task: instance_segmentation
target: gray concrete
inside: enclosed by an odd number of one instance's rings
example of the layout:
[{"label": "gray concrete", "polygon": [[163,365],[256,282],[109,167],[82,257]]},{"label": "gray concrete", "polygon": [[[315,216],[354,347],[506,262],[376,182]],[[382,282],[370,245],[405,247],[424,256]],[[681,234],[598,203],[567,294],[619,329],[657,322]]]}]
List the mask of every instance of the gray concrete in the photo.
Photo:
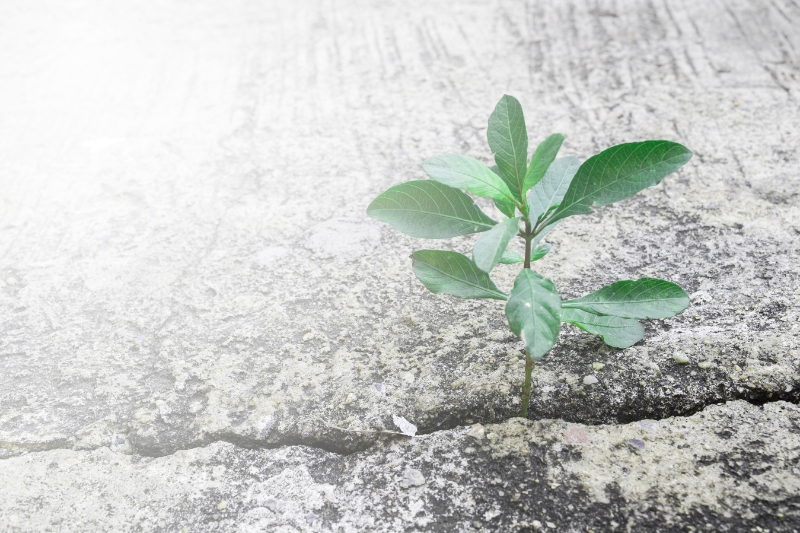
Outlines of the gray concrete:
[{"label": "gray concrete", "polygon": [[85,452],[59,449],[4,460],[0,493],[7,531],[83,530],[128,531],[342,531],[682,531],[692,524],[702,531],[749,531],[755,525],[770,531],[796,531],[800,518],[800,407],[779,401],[759,407],[739,401],[710,407],[692,417],[640,421],[625,425],[584,426],[557,420],[531,421],[515,418],[499,424],[447,430],[416,438],[381,443],[363,452],[343,456],[304,446],[249,450],[227,443],[216,443],[158,458],[125,455],[103,448]]},{"label": "gray concrete", "polygon": [[[535,370],[531,417],[585,424],[610,424],[693,414],[717,402],[741,399],[756,403],[800,400],[800,33],[800,6],[791,0],[707,2],[566,1],[560,2],[202,2],[35,2],[0,6],[0,454],[5,464],[50,464],[49,454],[74,458],[86,471],[97,458],[96,483],[116,483],[110,464],[168,465],[189,453],[244,463],[277,453],[318,458],[364,450],[396,430],[392,416],[404,416],[426,433],[509,419],[517,412],[522,375],[521,343],[507,331],[500,302],[464,301],[429,294],[413,277],[408,256],[415,248],[451,246],[467,252],[474,236],[445,241],[412,240],[363,215],[368,201],[391,184],[423,177],[419,163],[430,155],[458,151],[489,161],[485,121],[503,92],[518,96],[527,113],[529,135],[536,141],[557,130],[568,136],[561,154],[584,158],[614,143],[652,138],[676,140],[696,152],[682,172],[632,199],[565,222],[550,235],[555,249],[538,265],[569,298],[618,279],[657,275],[680,283],[692,295],[692,307],[675,319],[650,322],[644,341],[621,352],[565,325],[560,344]],[[0,528],[34,529],[32,504],[1,493]],[[77,501],[78,495],[48,488],[44,472],[26,475],[43,500]],[[132,509],[173,512],[147,501],[144,478],[130,485]],[[135,522],[121,507],[93,520],[112,530]],[[194,494],[209,506],[214,498],[191,483],[171,488],[177,502]],[[361,511],[390,530],[403,528],[369,505]],[[508,290],[518,267],[499,266],[494,276]],[[348,476],[332,471],[312,483],[338,485]],[[0,470],[4,484],[21,483],[11,467]],[[465,529],[468,512],[440,528]],[[686,509],[679,516],[700,528],[704,522]],[[797,443],[789,438],[775,456],[786,457]],[[60,528],[75,529],[80,518],[64,516]],[[210,474],[201,462],[190,475]],[[582,384],[589,373],[599,378],[596,385]],[[247,528],[243,513],[229,518]],[[788,459],[774,460],[784,474]]]}]

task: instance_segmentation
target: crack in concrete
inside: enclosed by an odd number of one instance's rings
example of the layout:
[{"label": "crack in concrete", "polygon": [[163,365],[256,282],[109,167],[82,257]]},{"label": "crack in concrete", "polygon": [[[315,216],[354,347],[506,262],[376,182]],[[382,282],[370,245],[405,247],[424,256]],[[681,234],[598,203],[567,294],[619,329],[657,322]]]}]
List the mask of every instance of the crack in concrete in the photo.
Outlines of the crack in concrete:
[{"label": "crack in concrete", "polygon": [[[170,447],[168,452],[161,448],[136,445],[128,440],[128,451],[115,450],[108,445],[75,447],[78,439],[74,436],[41,443],[19,443],[7,441],[0,441],[0,452],[5,451],[11,452],[4,457],[0,456],[0,461],[32,453],[38,453],[56,450],[91,451],[106,447],[124,455],[137,455],[142,457],[159,458],[172,456],[177,452],[208,447],[216,443],[226,442],[243,449],[260,450],[267,450],[291,447],[304,447],[320,450],[343,457],[350,456],[367,450],[380,441],[391,441],[413,438],[397,432],[377,431],[378,437],[347,448],[335,446],[323,441],[298,437],[289,437],[270,443],[228,432],[211,434],[204,438],[195,440],[187,445],[174,448]],[[688,418],[712,406],[739,400],[757,406],[784,401],[794,404],[800,405],[800,396],[785,394],[773,399],[773,394],[765,394],[760,398],[742,398],[708,403],[688,413],[655,419],[660,420],[671,418]],[[470,426],[463,420],[454,420],[454,424],[440,424],[434,428],[421,428],[416,435],[429,435],[444,431],[449,431]],[[480,420],[477,422],[497,424],[506,422],[516,417],[511,416],[492,421]],[[617,422],[616,425],[624,425],[654,418],[645,417]],[[587,426],[610,425],[614,424],[594,424],[580,423]],[[331,429],[337,429],[345,433],[349,430],[332,426]],[[562,418],[552,420],[576,423]]]}]

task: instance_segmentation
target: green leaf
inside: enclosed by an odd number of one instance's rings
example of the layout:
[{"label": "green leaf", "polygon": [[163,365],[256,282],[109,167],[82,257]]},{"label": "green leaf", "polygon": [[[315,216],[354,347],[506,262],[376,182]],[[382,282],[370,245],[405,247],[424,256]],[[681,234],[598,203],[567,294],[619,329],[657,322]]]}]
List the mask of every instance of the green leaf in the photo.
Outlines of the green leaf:
[{"label": "green leaf", "polygon": [[456,188],[463,188],[475,195],[513,203],[513,196],[505,182],[499,176],[478,160],[467,156],[456,154],[446,154],[429,158],[421,165],[428,176],[446,185]]},{"label": "green leaf", "polygon": [[689,306],[690,302],[689,297],[683,289],[675,283],[655,278],[641,278],[637,280],[622,280],[609,285],[583,297],[563,302],[563,307],[578,309],[598,314],[637,319],[644,319],[651,318],[655,319],[671,317],[679,313]]},{"label": "green leaf", "polygon": [[486,273],[478,268],[472,260],[458,252],[434,250],[420,250],[411,254],[413,270],[418,279],[433,293],[443,293],[462,298],[489,298],[501,300],[506,300],[507,296],[498,289]]},{"label": "green leaf", "polygon": [[514,264],[524,262],[524,257],[516,252],[512,250],[506,249],[501,257],[499,262],[502,264]]},{"label": "green leaf", "polygon": [[524,180],[521,193],[524,196],[526,192],[540,181],[545,175],[548,169],[553,162],[565,138],[563,134],[553,134],[539,144],[531,158]]},{"label": "green leaf", "polygon": [[528,191],[527,198],[530,220],[535,221],[551,207],[561,202],[572,180],[580,166],[579,160],[573,156],[568,156],[557,160],[550,165],[542,179]]},{"label": "green leaf", "polygon": [[603,206],[629,197],[650,186],[658,184],[664,177],[678,169],[691,158],[692,152],[681,145],[673,142],[659,140],[624,144],[612,147],[588,159],[580,167],[558,208],[549,220],[551,222],[573,215],[591,213],[593,206]]},{"label": "green leaf", "polygon": [[[494,199],[494,203],[499,210],[506,216],[510,218],[514,217],[516,210],[516,206],[514,202],[510,201]],[[496,165],[492,165],[489,169],[502,179],[502,175],[499,169]]]},{"label": "green leaf", "polygon": [[561,299],[552,281],[529,269],[524,269],[518,274],[506,305],[505,312],[511,330],[521,337],[526,346],[527,352],[533,360],[541,359],[556,342],[559,334],[561,321],[560,317]]},{"label": "green leaf", "polygon": [[513,202],[494,199],[494,203],[498,210],[506,216],[510,218],[514,216],[515,212],[516,206]]},{"label": "green leaf", "polygon": [[487,231],[497,223],[489,218],[476,206],[471,198],[461,191],[432,180],[419,180],[399,184],[390,188],[376,198],[367,208],[367,214],[372,217],[389,223],[396,229],[413,237],[437,239]]},{"label": "green leaf", "polygon": [[534,249],[531,253],[531,262],[536,261],[541,259],[546,256],[552,247],[552,245],[548,243],[538,247]]},{"label": "green leaf", "polygon": [[490,230],[480,235],[475,244],[473,251],[473,261],[483,271],[489,273],[496,265],[500,260],[510,240],[519,233],[519,222],[522,217],[516,217],[505,220],[499,223]]},{"label": "green leaf", "polygon": [[489,119],[488,128],[488,139],[489,145],[494,155],[502,177],[508,186],[514,198],[522,201],[523,197],[521,192],[527,168],[527,161],[528,141],[524,117],[521,105],[514,97],[505,94],[496,106]]},{"label": "green leaf", "polygon": [[642,339],[644,335],[644,328],[638,320],[615,316],[599,315],[579,309],[562,307],[561,320],[574,325],[587,332],[598,335],[607,345],[617,348],[627,348]]}]

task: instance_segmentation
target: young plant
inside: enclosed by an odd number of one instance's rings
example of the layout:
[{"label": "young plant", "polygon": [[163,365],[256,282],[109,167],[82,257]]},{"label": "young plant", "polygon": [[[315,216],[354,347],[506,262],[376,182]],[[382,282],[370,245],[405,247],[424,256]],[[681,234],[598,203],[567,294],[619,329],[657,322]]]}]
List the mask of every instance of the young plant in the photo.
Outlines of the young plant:
[{"label": "young plant", "polygon": [[[618,281],[580,298],[563,301],[552,281],[531,269],[531,263],[545,257],[551,246],[540,242],[559,222],[570,216],[591,213],[594,208],[630,197],[649,186],[657,185],[664,177],[682,167],[693,153],[680,144],[660,139],[613,146],[581,163],[573,156],[555,159],[565,137],[559,133],[549,136],[535,150],[528,162],[528,140],[522,108],[516,99],[505,94],[490,115],[487,138],[497,166],[488,167],[470,156],[447,154],[429,158],[421,165],[430,179],[397,184],[378,196],[368,207],[366,213],[413,237],[435,240],[480,232],[470,258],[454,251],[420,250],[411,254],[413,272],[429,291],[464,298],[490,298],[506,301],[505,312],[510,329],[524,341],[526,358],[521,417],[527,417],[533,365],[556,344],[562,321],[599,336],[609,347],[626,348],[642,339],[645,331],[639,320],[668,318],[681,312],[690,304],[686,292],[673,282],[652,278]],[[520,263],[524,265],[508,295],[499,289],[488,275],[498,263]],[[469,196],[458,189],[491,199],[505,218],[498,223],[483,213]],[[515,236],[525,241],[524,257],[506,248]]]}]

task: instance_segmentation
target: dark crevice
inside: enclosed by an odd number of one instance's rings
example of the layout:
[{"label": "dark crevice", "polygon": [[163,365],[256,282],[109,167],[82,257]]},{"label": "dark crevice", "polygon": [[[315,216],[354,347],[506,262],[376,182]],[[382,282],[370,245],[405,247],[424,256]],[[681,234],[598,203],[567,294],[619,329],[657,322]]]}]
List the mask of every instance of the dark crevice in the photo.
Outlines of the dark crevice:
[{"label": "dark crevice", "polygon": [[[269,442],[228,432],[223,432],[209,435],[201,439],[197,439],[184,446],[170,447],[158,446],[152,443],[137,442],[135,438],[129,442],[129,450],[126,454],[152,458],[167,457],[179,451],[206,447],[214,443],[225,442],[244,449],[265,450],[299,446],[323,451],[344,457],[368,450],[377,443],[411,438],[403,435],[378,432],[377,438],[348,439],[337,444],[331,439],[310,439],[306,437],[289,435],[277,440]],[[754,394],[739,398],[721,399],[685,411],[679,414],[674,413],[659,417],[651,415],[638,417],[620,417],[617,421],[590,423],[574,420],[570,417],[530,417],[531,420],[558,420],[589,425],[618,424],[628,424],[643,420],[661,420],[666,418],[691,416],[712,405],[722,404],[728,401],[742,400],[759,407],[769,403],[784,401],[795,404],[800,404],[800,395],[796,392],[776,395],[770,393]],[[474,410],[468,418],[451,416],[438,425],[422,426],[418,429],[417,435],[428,435],[443,431],[448,431],[476,423],[502,423],[516,417],[516,414],[502,413],[484,417],[476,417]],[[43,452],[59,449],[74,450],[90,450],[86,448],[74,448],[74,439],[70,438],[41,443],[17,443],[0,441],[0,452],[5,451],[9,452],[2,460],[28,453]]]}]

